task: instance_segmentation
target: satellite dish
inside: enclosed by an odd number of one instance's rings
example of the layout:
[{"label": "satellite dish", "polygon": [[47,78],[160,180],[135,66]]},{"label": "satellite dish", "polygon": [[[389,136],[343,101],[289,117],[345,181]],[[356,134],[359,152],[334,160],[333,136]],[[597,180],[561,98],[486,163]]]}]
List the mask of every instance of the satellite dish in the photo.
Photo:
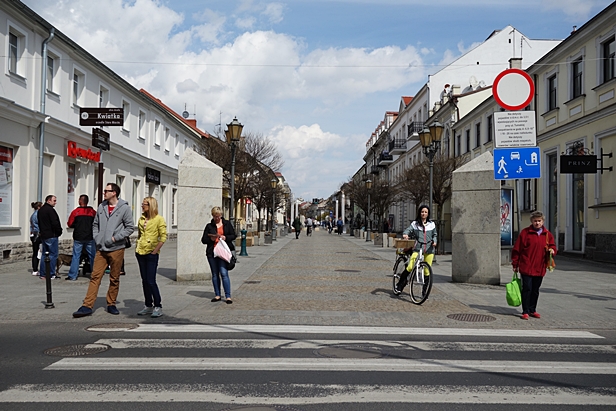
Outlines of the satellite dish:
[{"label": "satellite dish", "polygon": [[480,88],[484,88],[486,85],[485,81],[481,80],[480,80],[478,85],[479,85]]},{"label": "satellite dish", "polygon": [[185,110],[186,111],[183,111],[182,115],[186,120],[189,116],[189,112]]},{"label": "satellite dish", "polygon": [[472,89],[476,89],[478,82],[475,76],[471,76],[469,80],[469,83],[472,88]]}]

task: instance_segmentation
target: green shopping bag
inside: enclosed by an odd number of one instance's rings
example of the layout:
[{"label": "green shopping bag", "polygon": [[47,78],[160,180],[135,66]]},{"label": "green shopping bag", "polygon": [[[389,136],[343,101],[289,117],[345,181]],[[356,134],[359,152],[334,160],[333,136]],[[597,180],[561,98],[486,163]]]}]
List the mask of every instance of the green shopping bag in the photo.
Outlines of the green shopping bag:
[{"label": "green shopping bag", "polygon": [[510,283],[506,284],[506,296],[507,302],[509,306],[517,307],[521,305],[522,301],[521,293],[522,287],[521,280],[518,276],[517,272],[514,272],[512,280]]}]

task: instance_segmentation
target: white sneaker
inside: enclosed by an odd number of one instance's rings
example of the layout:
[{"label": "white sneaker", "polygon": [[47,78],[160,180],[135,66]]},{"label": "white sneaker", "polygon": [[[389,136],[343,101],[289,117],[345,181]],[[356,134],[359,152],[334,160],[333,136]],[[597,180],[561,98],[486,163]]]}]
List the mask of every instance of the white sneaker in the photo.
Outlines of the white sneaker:
[{"label": "white sneaker", "polygon": [[153,313],[154,307],[143,306],[145,307],[140,311],[136,314],[140,316],[146,315],[149,315]]},{"label": "white sneaker", "polygon": [[39,274],[39,272],[37,271],[33,271],[32,274],[34,276],[38,276]]},{"label": "white sneaker", "polygon": [[155,318],[163,316],[162,307],[154,307],[154,309],[151,315],[151,318]]}]

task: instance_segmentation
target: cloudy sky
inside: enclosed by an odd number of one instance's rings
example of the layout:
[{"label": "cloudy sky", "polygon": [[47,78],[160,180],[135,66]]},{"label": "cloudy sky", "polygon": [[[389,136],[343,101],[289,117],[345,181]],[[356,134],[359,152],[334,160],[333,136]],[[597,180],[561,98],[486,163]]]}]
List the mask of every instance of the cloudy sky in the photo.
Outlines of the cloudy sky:
[{"label": "cloudy sky", "polygon": [[297,198],[328,197],[361,166],[366,142],[387,111],[397,111],[401,96],[413,96],[427,80],[427,76],[487,38],[492,31],[512,25],[527,37],[534,39],[565,39],[575,25],[579,27],[612,2],[608,0],[292,0],[284,1],[252,0],[21,0],[136,87],[146,89],[178,112],[188,109],[197,118],[199,127],[211,133],[237,116],[248,131],[260,133],[276,142],[285,161],[283,173]]}]

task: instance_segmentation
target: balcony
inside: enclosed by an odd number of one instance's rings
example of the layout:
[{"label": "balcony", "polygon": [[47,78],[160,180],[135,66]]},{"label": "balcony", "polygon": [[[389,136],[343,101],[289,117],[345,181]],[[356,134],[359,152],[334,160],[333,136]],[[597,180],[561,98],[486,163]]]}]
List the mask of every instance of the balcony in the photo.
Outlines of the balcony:
[{"label": "balcony", "polygon": [[389,142],[389,153],[393,155],[405,154],[406,150],[406,140],[402,139],[394,139]]},{"label": "balcony", "polygon": [[386,166],[392,163],[393,163],[393,156],[388,151],[385,151],[381,152],[378,158],[378,165],[382,167]]},{"label": "balcony", "polygon": [[[425,126],[425,122],[412,122],[408,127],[408,139],[410,140],[419,141],[419,133],[423,130]],[[417,134],[414,137],[413,134]]]}]

